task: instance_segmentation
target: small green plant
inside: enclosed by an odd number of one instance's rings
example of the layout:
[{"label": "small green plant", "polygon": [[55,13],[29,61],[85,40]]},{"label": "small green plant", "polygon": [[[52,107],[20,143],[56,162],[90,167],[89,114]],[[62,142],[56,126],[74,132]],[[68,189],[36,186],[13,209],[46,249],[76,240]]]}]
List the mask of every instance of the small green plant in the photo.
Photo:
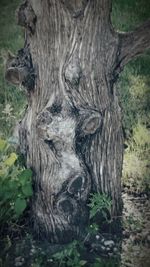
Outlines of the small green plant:
[{"label": "small green plant", "polygon": [[95,261],[91,266],[92,267],[103,267],[102,264],[102,262],[100,258],[96,258]]},{"label": "small green plant", "polygon": [[93,223],[89,225],[88,229],[88,233],[93,234],[97,234],[99,231],[99,225],[95,223]]},{"label": "small green plant", "polygon": [[112,202],[110,198],[110,197],[103,193],[104,194],[97,193],[93,193],[95,194],[91,194],[90,200],[90,204],[87,205],[90,207],[90,218],[96,217],[94,216],[98,213],[100,213],[104,219],[108,222],[110,217],[111,217],[111,210]]},{"label": "small green plant", "polygon": [[77,241],[73,241],[72,243],[68,245],[65,249],[53,255],[53,258],[54,262],[53,266],[66,267],[81,267],[85,265],[87,261],[81,260],[80,254],[78,250],[78,247],[79,245]]},{"label": "small green plant", "polygon": [[89,266],[92,267],[115,267],[120,266],[119,261],[119,259],[115,258],[117,259],[113,258],[114,259],[110,258],[105,259],[101,258],[96,258],[94,263],[91,265]]},{"label": "small green plant", "polygon": [[1,226],[6,224],[17,220],[23,212],[27,206],[28,200],[30,199],[28,198],[32,196],[32,184],[31,182],[32,172],[30,169],[26,169],[19,164],[18,159],[18,155],[12,150],[14,150],[6,140],[0,139],[0,222]]}]

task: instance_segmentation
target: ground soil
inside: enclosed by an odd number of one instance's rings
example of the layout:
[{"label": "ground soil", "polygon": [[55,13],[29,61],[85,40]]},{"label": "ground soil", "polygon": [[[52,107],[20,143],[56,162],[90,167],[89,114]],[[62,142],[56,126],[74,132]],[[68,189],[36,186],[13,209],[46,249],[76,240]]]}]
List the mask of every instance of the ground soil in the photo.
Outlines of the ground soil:
[{"label": "ground soil", "polygon": [[150,267],[150,202],[145,194],[140,196],[138,195],[128,194],[128,192],[123,192],[122,196],[124,204],[123,215],[124,229],[123,234],[122,247],[121,262],[121,267]]}]

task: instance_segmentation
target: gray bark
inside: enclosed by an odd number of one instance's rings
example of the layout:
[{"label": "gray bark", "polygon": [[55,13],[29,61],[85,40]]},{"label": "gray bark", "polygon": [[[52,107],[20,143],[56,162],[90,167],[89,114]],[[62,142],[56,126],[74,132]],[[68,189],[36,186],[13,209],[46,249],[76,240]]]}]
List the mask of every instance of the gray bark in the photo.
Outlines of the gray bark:
[{"label": "gray bark", "polygon": [[34,172],[33,182],[34,186],[34,194],[32,205],[34,226],[37,232],[53,242],[67,242],[80,235],[88,223],[89,215],[87,204],[90,192],[103,192],[112,197],[112,216],[118,216],[121,212],[121,178],[123,147],[123,141],[120,110],[116,91],[113,85],[120,69],[118,67],[122,59],[124,51],[124,43],[120,41],[120,35],[114,31],[110,22],[111,0],[74,0],[70,1],[64,0],[28,0],[18,10],[18,23],[26,28],[26,42],[23,51],[30,64],[23,59],[23,63],[15,63],[13,67],[9,65],[6,74],[8,81],[10,76],[10,68],[18,68],[22,75],[18,75],[19,83],[23,83],[27,90],[29,105],[21,124],[20,135],[21,152],[26,156],[27,166],[32,168]]},{"label": "gray bark", "polygon": [[120,42],[120,53],[118,57],[118,65],[119,69],[121,69],[132,59],[140,55],[145,51],[148,49],[150,49],[150,19],[135,29],[134,31],[125,33],[118,33],[119,38]]}]

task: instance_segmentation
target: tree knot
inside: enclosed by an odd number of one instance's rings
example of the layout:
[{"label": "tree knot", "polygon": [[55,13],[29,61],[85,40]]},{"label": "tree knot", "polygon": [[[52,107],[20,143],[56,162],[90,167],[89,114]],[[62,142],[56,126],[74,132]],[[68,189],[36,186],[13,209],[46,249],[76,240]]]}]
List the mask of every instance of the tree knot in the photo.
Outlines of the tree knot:
[{"label": "tree knot", "polygon": [[16,57],[15,55],[14,55],[9,52],[8,53],[6,65],[6,71],[5,76],[6,80],[15,85],[20,85],[24,86],[27,90],[28,92],[31,90],[33,90],[35,83],[35,75],[31,57],[28,46],[24,48],[19,50]]}]

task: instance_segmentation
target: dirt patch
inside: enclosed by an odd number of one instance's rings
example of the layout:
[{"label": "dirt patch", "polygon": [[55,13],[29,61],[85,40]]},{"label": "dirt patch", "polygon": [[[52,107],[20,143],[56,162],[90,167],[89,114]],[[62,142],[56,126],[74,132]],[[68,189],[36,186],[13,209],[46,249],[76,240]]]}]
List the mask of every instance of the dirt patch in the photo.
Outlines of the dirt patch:
[{"label": "dirt patch", "polygon": [[124,206],[123,213],[123,225],[124,227],[122,244],[121,263],[121,267],[149,267],[150,265],[150,202],[148,199],[146,195],[140,196],[134,196],[127,193],[122,194]]}]

